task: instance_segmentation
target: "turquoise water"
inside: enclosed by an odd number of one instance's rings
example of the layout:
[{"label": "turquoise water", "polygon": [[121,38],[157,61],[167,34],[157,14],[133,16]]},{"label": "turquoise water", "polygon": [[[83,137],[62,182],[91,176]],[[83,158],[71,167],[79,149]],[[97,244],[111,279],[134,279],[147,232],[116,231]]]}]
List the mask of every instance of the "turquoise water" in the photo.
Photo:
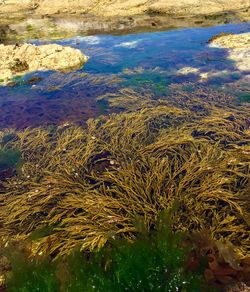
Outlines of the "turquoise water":
[{"label": "turquoise water", "polygon": [[[155,95],[168,95],[168,85],[175,83],[184,83],[191,82],[206,86],[215,87],[221,90],[229,90],[225,84],[233,84],[246,76],[250,72],[240,72],[232,61],[228,59],[228,51],[224,49],[208,47],[207,41],[213,36],[222,32],[241,33],[250,31],[250,23],[244,23],[204,28],[192,28],[150,33],[133,34],[121,36],[106,35],[88,36],[79,36],[58,41],[56,43],[80,49],[90,58],[82,69],[72,73],[48,72],[36,72],[17,79],[9,86],[0,88],[0,127],[24,128],[28,126],[35,126],[66,123],[71,122],[84,124],[87,119],[109,111],[105,103],[96,100],[106,93],[115,92],[124,87],[131,87],[139,91],[146,88],[153,90]],[[183,75],[181,70],[186,67],[190,67],[199,71]],[[44,41],[31,41],[36,44],[44,44],[50,42]],[[208,74],[208,78],[201,78],[202,74]]]}]

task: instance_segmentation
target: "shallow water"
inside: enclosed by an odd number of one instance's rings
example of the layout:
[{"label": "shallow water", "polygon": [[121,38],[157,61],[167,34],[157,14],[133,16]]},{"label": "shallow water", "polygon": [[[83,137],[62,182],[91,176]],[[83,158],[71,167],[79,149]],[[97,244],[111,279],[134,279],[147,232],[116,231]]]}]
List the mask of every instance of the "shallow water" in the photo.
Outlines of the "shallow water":
[{"label": "shallow water", "polygon": [[[246,218],[249,202],[250,104],[241,106],[239,102],[249,100],[248,72],[240,72],[234,63],[228,59],[228,50],[208,47],[208,39],[221,32],[240,33],[250,31],[250,23],[241,24],[119,36],[104,35],[84,37],[80,36],[56,42],[78,48],[90,57],[82,69],[72,73],[49,72],[36,72],[17,79],[7,86],[0,86],[0,128],[20,128],[54,125],[60,126],[29,129],[22,131],[8,130],[0,131],[0,232],[0,261],[2,246],[16,249],[22,248],[36,266],[20,262],[12,249],[6,259],[8,266],[14,273],[12,277],[15,287],[12,291],[23,289],[27,291],[48,290],[51,283],[62,290],[72,275],[68,291],[81,287],[83,291],[93,291],[85,288],[91,283],[93,290],[112,291],[121,290],[122,277],[116,275],[124,275],[126,290],[142,290],[152,284],[152,290],[172,291],[172,287],[161,290],[162,283],[180,285],[181,289],[189,282],[172,276],[171,267],[175,267],[179,278],[180,264],[185,274],[192,262],[199,265],[199,280],[205,269],[215,276],[212,266],[216,271],[222,285],[230,278],[245,281],[250,277],[241,271],[239,257],[249,256],[249,225]],[[77,255],[79,259],[72,269],[65,258],[55,266],[50,264],[50,259],[59,259],[79,247],[87,253],[87,259],[91,259],[90,251],[105,245],[108,240],[107,250],[111,254],[101,251],[105,258],[93,257],[98,265],[94,269],[84,264],[82,254]],[[192,233],[187,242],[181,242],[180,248],[192,246],[192,253],[185,251],[187,263],[180,256],[178,241],[183,237],[177,232],[173,238],[172,230]],[[135,239],[136,234],[141,234],[142,244],[137,245],[134,254],[116,239],[124,238]],[[129,109],[126,113],[102,117],[96,121],[89,121],[87,129],[68,125],[74,123],[85,125],[87,119],[123,109]],[[113,247],[121,247],[121,254],[112,259]],[[163,263],[163,270],[159,268],[159,258],[171,260]],[[203,241],[208,252],[206,260],[203,255]],[[100,282],[107,283],[109,288],[99,289]],[[151,235],[147,238],[147,230],[156,234],[156,242]],[[122,264],[119,271],[115,262],[119,257]],[[210,255],[216,265],[207,265]],[[119,100],[119,91],[127,88],[131,89],[122,91],[124,95]],[[119,288],[109,289],[116,280]],[[106,270],[112,268],[114,262],[114,276]],[[43,259],[47,260],[48,255],[48,266],[43,266]],[[232,271],[232,277],[225,274],[226,270]],[[32,41],[36,44],[48,43],[44,41]],[[211,291],[203,288],[194,290]],[[145,253],[148,261],[145,267]],[[107,93],[106,98],[99,98]],[[216,243],[220,242],[220,250]]]},{"label": "shallow water", "polygon": [[[246,94],[249,89],[244,87],[244,93],[232,86],[245,78],[249,72],[240,72],[232,61],[227,58],[228,53],[226,49],[208,47],[207,41],[213,36],[222,32],[242,33],[250,31],[250,23],[234,24],[205,28],[193,28],[151,33],[133,34],[121,36],[101,35],[84,37],[80,36],[55,42],[81,49],[90,59],[81,70],[72,73],[48,72],[36,72],[17,79],[9,86],[0,88],[0,128],[12,127],[17,128],[33,127],[42,125],[59,124],[71,122],[84,124],[87,119],[111,111],[104,102],[95,100],[106,93],[117,92],[120,88],[131,87],[139,91],[148,87],[156,95],[168,95],[168,85],[175,83],[182,83],[193,82],[225,91],[234,92],[239,95]],[[198,70],[185,74],[180,70],[186,67],[191,67]],[[44,41],[31,41],[35,44],[44,44],[50,42]],[[208,78],[204,77],[208,72]]]}]

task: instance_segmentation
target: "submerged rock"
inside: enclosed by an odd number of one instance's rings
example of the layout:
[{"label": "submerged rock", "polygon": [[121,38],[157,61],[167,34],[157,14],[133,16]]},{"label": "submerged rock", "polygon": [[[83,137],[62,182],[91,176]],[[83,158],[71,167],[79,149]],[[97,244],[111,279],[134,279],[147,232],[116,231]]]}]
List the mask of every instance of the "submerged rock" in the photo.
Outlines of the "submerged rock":
[{"label": "submerged rock", "polygon": [[214,39],[210,44],[210,46],[215,47],[224,48],[228,49],[228,58],[235,62],[235,66],[236,68],[242,71],[249,71],[250,69],[250,33],[244,33],[240,34],[234,34],[222,35],[215,38]]},{"label": "submerged rock", "polygon": [[55,44],[53,44],[38,46],[30,44],[24,44],[22,45],[0,45],[0,81],[5,82],[18,75],[23,75],[27,73],[36,71],[47,70],[69,71],[81,68],[88,58],[79,50],[69,47],[65,47]]}]

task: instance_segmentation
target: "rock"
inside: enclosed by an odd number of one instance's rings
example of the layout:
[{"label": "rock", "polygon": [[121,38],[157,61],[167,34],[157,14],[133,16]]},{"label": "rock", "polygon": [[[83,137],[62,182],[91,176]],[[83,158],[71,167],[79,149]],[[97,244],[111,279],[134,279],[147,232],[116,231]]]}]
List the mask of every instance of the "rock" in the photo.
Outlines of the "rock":
[{"label": "rock", "polygon": [[231,0],[222,0],[218,1],[214,0],[181,0],[177,1],[169,0],[157,0],[152,4],[148,7],[148,11],[154,13],[161,13],[172,14],[182,16],[186,16],[191,14],[194,15],[210,15],[220,13],[227,11],[236,11],[244,8],[248,8],[250,4],[248,1],[242,0],[237,1]]},{"label": "rock", "polygon": [[9,26],[12,34],[3,32],[3,40],[7,35],[7,39],[5,42],[17,39],[47,39],[65,37],[65,27],[68,36],[73,35],[72,31],[86,32],[88,34],[118,32],[118,31],[131,32],[146,30],[190,27],[199,26],[207,26],[231,22],[246,21],[250,21],[250,0],[181,0],[177,1],[169,0],[132,0],[128,1],[120,0],[72,0],[62,1],[40,0],[5,0],[0,2],[0,25],[4,27]]},{"label": "rock", "polygon": [[190,0],[181,0],[177,1],[169,0],[154,0],[150,1],[140,0],[132,0],[128,1],[120,0],[111,1],[107,0],[82,0],[54,1],[53,5],[51,5],[51,0],[40,0],[38,4],[37,13],[42,14],[69,13],[86,13],[103,16],[128,16],[151,12],[154,13],[159,13],[175,15],[184,15],[186,16],[190,14],[210,14],[242,9],[250,7],[249,1],[243,0]]},{"label": "rock", "polygon": [[216,37],[211,43],[215,46],[220,47],[232,49],[246,49],[250,48],[250,33],[244,33],[240,34],[221,34]]},{"label": "rock", "polygon": [[0,45],[0,80],[5,82],[14,77],[18,75],[22,75],[31,72],[44,70],[70,71],[81,68],[88,58],[79,50],[70,47],[66,47],[55,44],[51,44],[47,45],[37,46],[30,44],[25,44],[21,45]]},{"label": "rock", "polygon": [[216,37],[214,37],[214,39],[210,44],[211,47],[214,47],[228,49],[228,58],[235,62],[235,67],[241,71],[250,71],[250,33],[243,33],[241,34],[233,34],[223,35]]}]

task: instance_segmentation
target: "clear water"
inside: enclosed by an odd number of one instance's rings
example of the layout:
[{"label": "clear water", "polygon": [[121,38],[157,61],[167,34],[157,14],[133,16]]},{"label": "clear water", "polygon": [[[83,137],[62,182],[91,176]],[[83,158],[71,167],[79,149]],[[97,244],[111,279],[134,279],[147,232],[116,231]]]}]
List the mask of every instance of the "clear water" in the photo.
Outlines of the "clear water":
[{"label": "clear water", "polygon": [[[249,72],[239,72],[234,63],[227,58],[229,52],[225,49],[208,47],[207,41],[213,36],[222,32],[241,33],[250,31],[250,23],[236,24],[231,24],[206,28],[192,28],[160,32],[124,35],[125,36],[99,35],[86,37],[82,36],[61,40],[56,43],[80,49],[90,58],[82,69],[72,73],[48,72],[36,72],[17,79],[11,86],[0,87],[0,128],[12,127],[17,128],[24,128],[28,126],[36,126],[71,122],[83,124],[87,119],[110,111],[105,103],[95,100],[106,93],[115,92],[124,87],[131,87],[139,90],[149,87],[154,89],[156,94],[167,94],[169,84],[176,83],[195,82],[223,90],[227,90],[225,83],[232,84],[245,77]],[[185,67],[197,68],[200,73],[209,73],[210,78],[202,79],[198,73],[182,74],[177,72]],[[32,41],[36,44],[44,44],[50,42],[42,41]]]}]

